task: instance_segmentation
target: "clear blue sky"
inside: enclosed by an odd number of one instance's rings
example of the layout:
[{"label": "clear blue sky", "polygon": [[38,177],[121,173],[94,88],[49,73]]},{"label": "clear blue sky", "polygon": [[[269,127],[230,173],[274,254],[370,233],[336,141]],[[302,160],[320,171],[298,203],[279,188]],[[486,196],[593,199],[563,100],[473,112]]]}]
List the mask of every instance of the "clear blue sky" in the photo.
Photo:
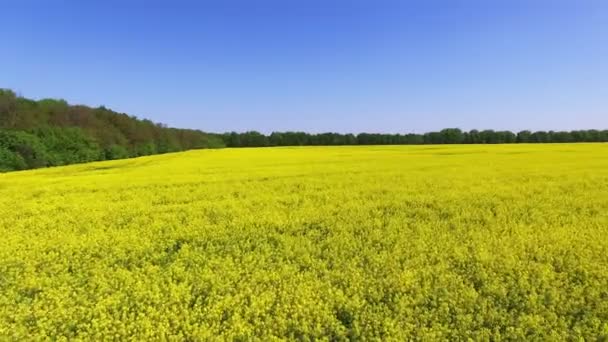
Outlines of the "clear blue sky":
[{"label": "clear blue sky", "polygon": [[447,127],[505,129],[558,129],[608,128],[608,1],[577,0],[381,1],[334,0],[150,1],[14,1],[1,2],[0,86],[33,98],[64,98],[69,102],[109,108],[173,126],[219,132],[253,130],[302,130],[312,132],[422,132]]}]

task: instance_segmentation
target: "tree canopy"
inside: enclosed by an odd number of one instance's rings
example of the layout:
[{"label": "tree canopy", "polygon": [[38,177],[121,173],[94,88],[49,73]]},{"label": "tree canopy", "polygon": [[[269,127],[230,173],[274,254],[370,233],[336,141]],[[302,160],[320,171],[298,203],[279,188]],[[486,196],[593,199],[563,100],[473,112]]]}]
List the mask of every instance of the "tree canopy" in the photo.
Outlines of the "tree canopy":
[{"label": "tree canopy", "polygon": [[114,111],[102,106],[96,108],[80,105],[71,105],[63,100],[51,99],[33,100],[22,97],[7,89],[0,89],[0,172],[94,161],[134,157],[202,148],[328,145],[407,145],[430,144],[474,144],[608,142],[608,130],[548,131],[523,131],[516,133],[508,131],[480,130],[463,131],[457,128],[447,128],[440,131],[421,134],[388,134],[374,133],[344,134],[340,133],[272,132],[269,136],[256,131],[239,132],[229,132],[221,134],[206,133],[199,130],[170,128],[165,125]]},{"label": "tree canopy", "polygon": [[222,138],[227,147],[232,147],[294,146],[315,145],[409,145],[432,144],[494,144],[517,143],[554,143],[577,142],[608,142],[608,130],[550,131],[522,131],[517,134],[509,131],[480,130],[473,130],[465,132],[457,128],[449,128],[436,132],[430,132],[422,134],[392,134],[370,133],[351,134],[329,133],[311,134],[303,132],[273,132],[267,136],[255,131],[241,133],[233,132],[223,134]]},{"label": "tree canopy", "polygon": [[118,113],[104,107],[93,108],[80,105],[69,105],[65,100],[45,99],[37,101],[17,96],[12,90],[0,89],[0,171],[7,171],[70,164],[83,162],[132,157],[179,151],[198,148],[213,148],[225,146],[223,140],[216,135],[196,130],[169,128],[162,124],[156,124],[149,120],[141,119],[122,113]]}]

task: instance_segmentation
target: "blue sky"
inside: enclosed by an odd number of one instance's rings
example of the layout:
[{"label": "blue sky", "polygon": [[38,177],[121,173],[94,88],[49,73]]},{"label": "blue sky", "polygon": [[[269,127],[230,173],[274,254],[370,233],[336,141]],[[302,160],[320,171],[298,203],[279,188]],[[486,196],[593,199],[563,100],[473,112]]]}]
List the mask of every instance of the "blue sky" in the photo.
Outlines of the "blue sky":
[{"label": "blue sky", "polygon": [[6,1],[1,4],[0,86],[32,98],[64,98],[70,102],[110,108],[174,126],[217,132],[255,130],[302,130],[312,132],[422,132],[449,127],[518,130],[608,128],[608,2],[580,0],[440,1],[275,0],[175,1],[22,1]]}]

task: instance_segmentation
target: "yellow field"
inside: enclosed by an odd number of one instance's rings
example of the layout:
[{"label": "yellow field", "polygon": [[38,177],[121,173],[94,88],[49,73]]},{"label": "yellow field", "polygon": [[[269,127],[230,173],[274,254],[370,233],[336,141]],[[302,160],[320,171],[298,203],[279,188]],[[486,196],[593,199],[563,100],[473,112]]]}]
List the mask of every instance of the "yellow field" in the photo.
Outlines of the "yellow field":
[{"label": "yellow field", "polygon": [[44,338],[97,340],[101,339],[252,340],[294,339],[477,340],[608,338],[608,144],[553,144],[549,145],[507,145],[280,148],[204,150],[135,159],[94,163],[0,175],[0,340],[32,340]]}]

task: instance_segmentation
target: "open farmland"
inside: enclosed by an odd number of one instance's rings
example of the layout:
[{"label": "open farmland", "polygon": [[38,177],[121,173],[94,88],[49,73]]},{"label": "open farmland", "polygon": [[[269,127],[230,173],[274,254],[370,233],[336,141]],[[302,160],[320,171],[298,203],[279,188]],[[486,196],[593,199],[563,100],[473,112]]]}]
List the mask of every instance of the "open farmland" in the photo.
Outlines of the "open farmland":
[{"label": "open farmland", "polygon": [[26,340],[43,338],[97,340],[104,338],[128,339],[251,340],[295,339],[366,340],[448,339],[523,340],[608,339],[608,144],[328,147],[202,150],[125,160],[85,164],[0,175],[0,339]]}]

